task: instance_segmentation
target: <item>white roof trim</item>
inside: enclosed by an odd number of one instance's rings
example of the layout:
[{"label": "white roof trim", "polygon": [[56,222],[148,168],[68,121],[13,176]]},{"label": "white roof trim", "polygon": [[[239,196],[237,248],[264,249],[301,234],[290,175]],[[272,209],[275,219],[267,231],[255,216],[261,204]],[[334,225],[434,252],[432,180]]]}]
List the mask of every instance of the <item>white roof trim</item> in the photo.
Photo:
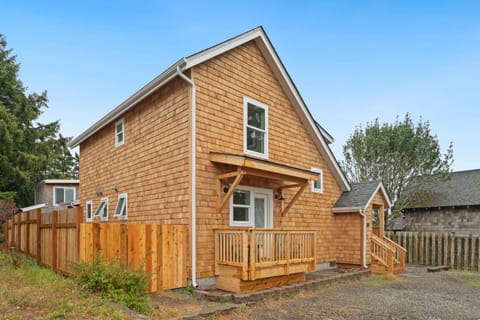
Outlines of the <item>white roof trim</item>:
[{"label": "white roof trim", "polygon": [[31,211],[33,210],[42,208],[46,206],[46,205],[44,202],[43,204],[39,204],[27,207],[21,208],[19,209],[23,212]]},{"label": "white roof trim", "polygon": [[320,152],[327,160],[327,164],[339,183],[343,191],[350,191],[351,188],[345,176],[341,170],[326,141],[316,124],[294,84],[264,31],[262,27],[258,27],[235,37],[185,58],[181,59],[137,92],[98,121],[92,126],[69,143],[69,147],[75,147],[116,118],[120,116],[151,93],[159,88],[176,76],[176,67],[179,66],[183,70],[191,68],[214,57],[250,41],[254,40],[277,77],[280,83],[283,87],[292,104],[300,110],[299,114],[307,129],[316,139],[314,139],[317,148]]},{"label": "white roof trim", "polygon": [[161,87],[172,79],[177,75],[176,70],[178,65],[179,66],[183,67],[185,63],[184,59],[181,59],[168,68],[162,73],[147,84],[111,111],[74,139],[67,144],[71,148],[77,147],[80,143],[84,141],[102,128],[134,106],[156,90]]},{"label": "white roof trim", "polygon": [[44,179],[46,180],[42,180],[39,184],[43,183],[48,184],[79,184],[80,182],[80,180],[76,179]]},{"label": "white roof trim", "polygon": [[384,187],[382,182],[379,182],[378,186],[377,187],[366,204],[364,210],[366,210],[375,196],[379,189],[381,190],[387,202],[389,208],[393,207],[392,206],[392,204],[386,191]]}]

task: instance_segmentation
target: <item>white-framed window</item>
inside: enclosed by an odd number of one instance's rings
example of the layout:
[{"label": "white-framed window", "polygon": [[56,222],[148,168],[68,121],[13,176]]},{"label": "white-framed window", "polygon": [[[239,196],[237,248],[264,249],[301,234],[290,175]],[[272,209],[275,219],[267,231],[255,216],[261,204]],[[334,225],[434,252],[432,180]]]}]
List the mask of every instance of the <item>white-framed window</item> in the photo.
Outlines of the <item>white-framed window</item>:
[{"label": "white-framed window", "polygon": [[101,198],[99,205],[96,211],[95,212],[95,216],[100,216],[101,221],[108,221],[108,198],[104,197],[106,198]]},{"label": "white-framed window", "polygon": [[124,124],[124,120],[123,118],[115,123],[115,146],[118,147],[124,144],[125,140]]},{"label": "white-framed window", "polygon": [[76,200],[76,192],[75,187],[58,187],[54,186],[53,189],[53,206],[57,206],[64,203],[70,203],[75,200]]},{"label": "white-framed window", "polygon": [[268,106],[262,103],[248,97],[244,97],[244,153],[247,154],[267,159],[268,157]]},{"label": "white-framed window", "polygon": [[128,197],[127,193],[122,193],[118,195],[118,200],[114,215],[120,219],[125,220],[127,219]]},{"label": "white-framed window", "polygon": [[245,186],[238,186],[230,199],[230,226],[243,227],[268,228],[273,227],[273,192],[271,189],[267,189]]},{"label": "white-framed window", "polygon": [[86,213],[85,211],[86,217],[86,222],[91,222],[93,217],[92,218],[93,210],[93,204],[91,200],[87,200],[89,201],[86,201]]},{"label": "white-framed window", "polygon": [[311,191],[315,193],[323,193],[323,170],[319,168],[313,167],[311,169],[312,172],[318,173],[318,180],[314,181],[311,182]]}]

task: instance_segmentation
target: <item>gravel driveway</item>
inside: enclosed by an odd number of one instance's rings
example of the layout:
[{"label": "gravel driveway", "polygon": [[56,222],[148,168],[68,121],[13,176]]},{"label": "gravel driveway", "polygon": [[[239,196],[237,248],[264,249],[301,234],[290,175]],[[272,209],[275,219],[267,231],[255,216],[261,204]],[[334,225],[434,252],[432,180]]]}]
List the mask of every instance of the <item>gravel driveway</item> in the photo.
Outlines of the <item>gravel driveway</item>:
[{"label": "gravel driveway", "polygon": [[427,273],[425,267],[407,267],[406,273],[395,276],[385,276],[373,275],[368,278],[358,281],[335,285],[329,288],[320,288],[312,292],[301,293],[292,297],[266,301],[243,309],[231,315],[217,318],[222,319],[327,319],[331,320],[344,319],[390,319],[465,320],[469,319],[480,320],[480,273],[453,271],[446,271],[434,273]]}]

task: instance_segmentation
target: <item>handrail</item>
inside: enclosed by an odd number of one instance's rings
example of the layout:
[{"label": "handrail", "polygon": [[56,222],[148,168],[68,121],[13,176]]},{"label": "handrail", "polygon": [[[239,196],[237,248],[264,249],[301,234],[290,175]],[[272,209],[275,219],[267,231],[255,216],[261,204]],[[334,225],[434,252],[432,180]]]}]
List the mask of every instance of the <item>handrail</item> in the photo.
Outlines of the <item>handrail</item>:
[{"label": "handrail", "polygon": [[372,256],[377,259],[379,263],[385,266],[389,272],[393,272],[395,265],[399,265],[398,271],[403,271],[405,268],[405,257],[406,249],[394,242],[390,239],[386,237],[381,238],[372,233]]}]

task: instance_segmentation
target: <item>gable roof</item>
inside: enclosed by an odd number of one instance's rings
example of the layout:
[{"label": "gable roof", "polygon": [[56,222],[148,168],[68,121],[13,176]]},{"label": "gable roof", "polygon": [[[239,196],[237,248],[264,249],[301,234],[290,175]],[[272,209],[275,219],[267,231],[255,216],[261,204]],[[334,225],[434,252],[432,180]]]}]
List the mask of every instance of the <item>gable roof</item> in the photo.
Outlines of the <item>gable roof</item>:
[{"label": "gable roof", "polygon": [[329,148],[327,142],[333,142],[333,138],[322,128],[317,125],[301,96],[265,32],[263,28],[260,26],[258,27],[199,52],[179,60],[118,106],[69,143],[69,147],[75,147],[87,139],[98,131],[136,105],[150,94],[158,89],[177,76],[178,76],[177,69],[184,71],[215,57],[225,52],[233,49],[250,41],[254,41],[260,50],[292,104],[296,109],[299,116],[303,124],[311,136],[312,136],[317,148],[325,159],[328,166],[344,192],[350,190],[350,186],[345,176],[341,170],[333,154]]},{"label": "gable roof", "polygon": [[471,170],[452,172],[450,174],[450,178],[445,181],[425,181],[421,188],[422,188],[422,201],[412,201],[402,209],[428,208],[437,207],[446,207],[465,206],[480,205],[480,169]]},{"label": "gable roof", "polygon": [[369,181],[371,182],[355,183],[351,185],[351,190],[342,194],[333,207],[333,213],[348,212],[355,212],[359,211],[366,210],[369,205],[379,190],[383,193],[383,195],[387,202],[388,207],[391,207],[391,203],[389,198],[383,185],[381,181]]}]

